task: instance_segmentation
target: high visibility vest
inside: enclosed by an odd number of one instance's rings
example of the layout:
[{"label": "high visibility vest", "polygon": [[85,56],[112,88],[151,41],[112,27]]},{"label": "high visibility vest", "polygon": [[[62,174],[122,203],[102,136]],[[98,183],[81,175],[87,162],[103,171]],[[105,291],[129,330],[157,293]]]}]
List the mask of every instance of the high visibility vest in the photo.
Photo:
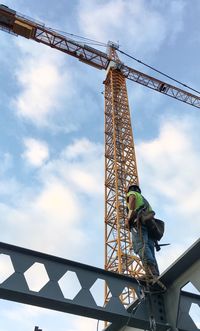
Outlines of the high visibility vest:
[{"label": "high visibility vest", "polygon": [[152,211],[152,209],[150,205],[146,199],[138,192],[134,191],[129,191],[127,194],[127,205],[128,209],[130,209],[129,202],[129,197],[132,195],[136,196],[135,197],[135,205],[134,212],[137,212],[140,208],[145,207],[147,207],[149,211]]}]

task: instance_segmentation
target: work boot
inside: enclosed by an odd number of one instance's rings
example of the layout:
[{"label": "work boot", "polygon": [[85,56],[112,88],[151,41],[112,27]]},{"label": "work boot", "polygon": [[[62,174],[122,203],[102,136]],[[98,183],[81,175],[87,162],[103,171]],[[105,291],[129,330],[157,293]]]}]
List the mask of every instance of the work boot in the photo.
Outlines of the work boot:
[{"label": "work boot", "polygon": [[142,275],[140,275],[137,279],[140,281],[147,281],[148,279],[148,277],[146,273]]},{"label": "work boot", "polygon": [[144,266],[145,274],[142,275],[137,279],[143,281],[153,280],[154,278],[154,276],[149,265],[150,264],[146,264],[145,262]]},{"label": "work boot", "polygon": [[156,279],[159,275],[159,274],[155,266],[155,265],[152,264],[148,264],[147,267],[149,272],[152,277],[156,277]]}]

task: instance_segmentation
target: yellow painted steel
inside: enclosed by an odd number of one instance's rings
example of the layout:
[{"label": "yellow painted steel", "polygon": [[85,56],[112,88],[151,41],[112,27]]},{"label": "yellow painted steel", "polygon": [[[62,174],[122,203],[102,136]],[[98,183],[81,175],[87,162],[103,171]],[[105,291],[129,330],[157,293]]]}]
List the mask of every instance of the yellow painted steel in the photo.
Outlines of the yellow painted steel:
[{"label": "yellow painted steel", "polygon": [[34,28],[32,25],[25,23],[19,20],[15,20],[13,26],[13,32],[26,38],[28,38],[28,39],[33,37],[35,29]]},{"label": "yellow painted steel", "polygon": [[[111,67],[104,82],[105,86],[105,269],[114,272],[130,276],[137,277],[144,273],[143,267],[138,257],[132,254],[132,244],[129,231],[125,228],[126,208],[126,192],[127,188],[130,183],[138,184],[138,177],[135,152],[128,100],[125,77],[117,69]],[[133,289],[125,289],[121,297],[123,304],[127,307],[135,298],[135,294]],[[110,297],[109,288],[105,284],[105,304],[109,301]]]}]

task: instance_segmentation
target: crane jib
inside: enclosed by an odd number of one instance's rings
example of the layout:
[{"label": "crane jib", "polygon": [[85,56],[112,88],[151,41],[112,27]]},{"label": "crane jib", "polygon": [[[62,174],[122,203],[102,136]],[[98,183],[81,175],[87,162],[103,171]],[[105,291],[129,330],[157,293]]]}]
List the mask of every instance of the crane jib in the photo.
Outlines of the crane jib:
[{"label": "crane jib", "polygon": [[124,65],[121,65],[120,69],[124,76],[128,79],[138,83],[149,88],[166,95],[193,106],[197,108],[200,108],[200,97],[181,89],[175,86],[169,84],[150,76]]},{"label": "crane jib", "polygon": [[[1,4],[0,7],[0,29],[22,36],[29,39],[30,38],[43,43],[64,52],[77,58],[81,61],[94,67],[100,69],[107,69],[110,61],[106,53],[104,53],[96,49],[83,44],[78,43],[72,39],[67,38],[50,29],[49,29],[33,20],[28,19],[22,16],[20,16],[13,10],[6,6]],[[147,75],[132,68],[130,68],[122,64],[116,63],[116,66],[126,78],[152,89],[195,107],[200,108],[200,98],[193,94]]]},{"label": "crane jib", "polygon": [[200,97],[174,86],[138,71],[123,64],[115,61],[115,59],[110,59],[107,54],[89,46],[81,43],[62,35],[40,23],[34,20],[17,13],[15,11],[4,5],[0,5],[0,29],[16,35],[19,35],[29,39],[32,39],[38,42],[43,43],[51,47],[59,50],[77,58],[82,62],[99,69],[107,69],[111,60],[116,63],[116,68],[128,79],[135,82],[161,93],[188,104],[195,107],[200,108]]}]

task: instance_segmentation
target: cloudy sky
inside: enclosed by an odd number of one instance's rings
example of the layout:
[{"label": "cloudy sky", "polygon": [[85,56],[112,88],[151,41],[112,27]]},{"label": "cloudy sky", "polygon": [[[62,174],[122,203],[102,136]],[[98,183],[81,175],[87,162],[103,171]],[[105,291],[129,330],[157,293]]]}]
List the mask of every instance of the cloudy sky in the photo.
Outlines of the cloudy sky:
[{"label": "cloudy sky", "polygon": [[[86,65],[67,55],[36,42],[13,36],[0,31],[0,109],[1,113],[0,126],[1,135],[0,144],[0,211],[1,241],[67,258],[73,260],[100,267],[104,265],[104,118],[103,82],[106,73]],[[200,187],[199,182],[200,156],[200,110],[138,85],[132,82],[127,82],[140,182],[143,193],[151,203],[158,217],[166,221],[166,234],[163,241],[172,245],[161,250],[158,255],[159,269],[163,271],[191,245],[199,238],[200,231],[199,212]],[[199,65],[200,49],[199,28],[200,2],[196,0],[173,0],[169,1],[147,0],[39,0],[4,0],[4,4],[57,30],[64,31],[106,43],[110,40],[119,43],[121,49],[200,91],[200,70]],[[2,301],[0,305],[0,331],[32,331],[35,325],[39,325],[44,331],[91,331],[96,329],[96,321],[18,304]],[[126,57],[121,57],[122,61],[130,66],[161,79],[165,79]]]}]

